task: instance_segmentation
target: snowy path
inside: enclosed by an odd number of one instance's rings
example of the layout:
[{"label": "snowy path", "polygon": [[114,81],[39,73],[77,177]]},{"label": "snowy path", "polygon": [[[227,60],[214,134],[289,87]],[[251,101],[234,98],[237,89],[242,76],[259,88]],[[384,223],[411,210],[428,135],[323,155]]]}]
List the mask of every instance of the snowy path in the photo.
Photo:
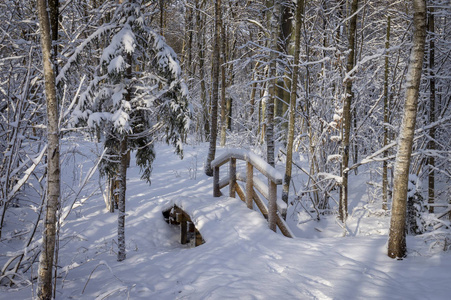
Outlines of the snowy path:
[{"label": "snowy path", "polygon": [[[451,258],[449,253],[440,253],[428,256],[412,255],[402,261],[391,260],[385,255],[387,235],[290,239],[269,230],[263,217],[258,213],[247,209],[244,203],[237,199],[225,197],[212,198],[212,179],[204,176],[201,169],[205,155],[204,148],[188,147],[184,161],[178,160],[169,147],[158,146],[151,187],[139,179],[138,168],[132,165],[129,171],[126,226],[127,259],[120,263],[115,260],[116,214],[107,213],[101,195],[97,195],[76,208],[63,228],[59,265],[65,267],[59,271],[57,299],[166,299],[435,299],[448,299],[451,292]],[[161,212],[174,203],[182,207],[192,218],[207,243],[195,248],[179,245],[177,228],[166,223]],[[25,288],[19,291],[0,294],[0,299],[30,299],[31,293],[30,289]],[[410,239],[408,244],[417,246],[422,241]]]}]

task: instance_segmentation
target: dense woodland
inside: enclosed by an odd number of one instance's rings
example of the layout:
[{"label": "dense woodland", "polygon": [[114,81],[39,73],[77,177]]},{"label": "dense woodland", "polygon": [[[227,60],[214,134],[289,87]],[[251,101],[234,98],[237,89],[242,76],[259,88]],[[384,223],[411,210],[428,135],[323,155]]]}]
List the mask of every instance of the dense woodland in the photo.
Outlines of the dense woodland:
[{"label": "dense woodland", "polygon": [[[6,226],[9,212],[22,205],[31,205],[36,212],[36,223],[26,229],[23,252],[1,266],[0,284],[13,286],[21,281],[39,261],[39,296],[48,300],[52,293],[51,283],[56,232],[61,218],[65,217],[61,212],[59,182],[59,166],[66,158],[59,153],[59,144],[71,138],[101,142],[105,149],[98,167],[112,191],[117,184],[119,209],[118,261],[126,259],[124,242],[120,232],[124,225],[127,159],[131,151],[142,168],[142,179],[150,181],[155,141],[171,143],[181,156],[183,142],[210,143],[209,154],[205,162],[205,173],[212,175],[211,164],[217,147],[235,147],[251,149],[262,155],[270,165],[283,165],[285,176],[282,199],[289,205],[297,202],[316,211],[318,219],[325,214],[334,214],[345,224],[348,213],[348,180],[363,170],[372,174],[368,184],[384,210],[393,215],[388,256],[395,258],[405,257],[405,234],[420,234],[449,227],[451,196],[451,3],[447,0],[382,1],[376,0],[161,0],[157,1],[75,0],[2,0],[0,4],[0,212],[0,241],[18,238],[23,229]],[[309,179],[305,183],[291,180],[293,168],[301,169]],[[299,156],[308,160],[308,168],[299,167]],[[44,238],[42,252],[39,242],[43,234]]]}]

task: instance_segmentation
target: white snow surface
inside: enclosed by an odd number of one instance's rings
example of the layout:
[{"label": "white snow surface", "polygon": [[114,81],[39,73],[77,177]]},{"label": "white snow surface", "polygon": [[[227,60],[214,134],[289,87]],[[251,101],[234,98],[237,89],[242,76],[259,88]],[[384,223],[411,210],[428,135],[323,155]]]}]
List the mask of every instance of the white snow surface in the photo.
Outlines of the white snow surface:
[{"label": "white snow surface", "polygon": [[[57,299],[435,299],[449,299],[451,291],[451,256],[449,252],[433,251],[426,246],[422,238],[408,236],[409,256],[403,260],[394,260],[387,257],[386,248],[389,218],[383,214],[371,214],[363,183],[356,179],[351,189],[350,214],[345,238],[334,216],[323,216],[321,221],[291,222],[291,228],[298,237],[291,239],[268,230],[266,221],[258,212],[247,209],[242,200],[226,197],[212,198],[212,178],[203,175],[203,160],[206,156],[208,145],[184,146],[185,160],[180,160],[169,146],[161,145],[156,146],[157,157],[154,163],[151,186],[140,180],[139,169],[133,160],[128,170],[126,216],[126,234],[127,257],[123,262],[116,262],[117,215],[106,210],[101,192],[89,197],[96,184],[88,185],[63,225],[60,236],[59,275],[57,282]],[[174,204],[180,206],[189,214],[205,240],[205,244],[195,248],[179,244],[177,227],[166,224],[161,212]],[[32,299],[32,286],[15,289],[0,286],[0,299]],[[80,155],[76,164],[86,173],[93,163]],[[76,149],[90,156],[89,144],[82,144]],[[0,244],[0,253],[11,251],[12,246],[5,242]],[[63,180],[69,180],[71,172],[62,172]]]}]

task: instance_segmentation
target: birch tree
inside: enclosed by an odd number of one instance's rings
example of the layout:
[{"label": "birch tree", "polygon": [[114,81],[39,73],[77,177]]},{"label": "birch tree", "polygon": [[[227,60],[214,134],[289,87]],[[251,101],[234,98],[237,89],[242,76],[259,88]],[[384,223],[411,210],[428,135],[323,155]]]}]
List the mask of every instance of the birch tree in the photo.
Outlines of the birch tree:
[{"label": "birch tree", "polygon": [[[59,132],[58,119],[58,106],[56,94],[55,74],[53,69],[51,57],[52,48],[51,31],[47,4],[45,0],[38,0],[37,5],[40,27],[41,45],[43,57],[43,63],[45,82],[45,91],[47,106],[47,137],[48,141],[47,164],[47,195],[46,210],[43,235],[42,249],[39,261],[38,278],[38,289],[37,294],[39,299],[52,299],[52,274],[55,251],[56,229],[56,214],[59,206],[60,190]],[[50,11],[57,12],[57,8],[53,7]],[[52,2],[55,6],[58,2]]]},{"label": "birch tree", "polygon": [[388,257],[401,259],[406,256],[406,241],[405,237],[407,192],[409,171],[416,120],[418,99],[424,54],[425,47],[426,25],[426,5],[425,0],[413,0],[413,23],[414,27],[413,44],[411,52],[406,82],[406,97],[402,122],[399,139],[394,172],[393,197],[388,245]]}]

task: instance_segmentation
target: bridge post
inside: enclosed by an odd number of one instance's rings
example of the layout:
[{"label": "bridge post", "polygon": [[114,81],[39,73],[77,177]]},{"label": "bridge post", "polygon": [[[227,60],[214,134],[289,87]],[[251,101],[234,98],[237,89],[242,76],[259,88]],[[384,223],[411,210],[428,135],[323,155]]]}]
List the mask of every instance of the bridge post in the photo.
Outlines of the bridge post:
[{"label": "bridge post", "polygon": [[221,195],[221,194],[219,186],[219,166],[215,166],[213,170],[213,197],[220,197]]},{"label": "bridge post", "polygon": [[245,194],[246,200],[246,204],[249,209],[253,209],[253,165],[249,162],[247,162],[246,179],[246,196]]},{"label": "bridge post", "polygon": [[268,180],[269,185],[268,214],[268,224],[269,228],[275,232],[276,232],[276,227],[277,207],[276,199],[277,195],[277,185],[272,180]]},{"label": "bridge post", "polygon": [[181,209],[177,209],[176,216],[176,223],[177,221],[180,225],[180,243],[182,244],[186,244],[187,242],[187,219],[182,211],[179,210]]},{"label": "bridge post", "polygon": [[236,158],[231,157],[229,163],[229,196],[235,198],[236,196]]}]

